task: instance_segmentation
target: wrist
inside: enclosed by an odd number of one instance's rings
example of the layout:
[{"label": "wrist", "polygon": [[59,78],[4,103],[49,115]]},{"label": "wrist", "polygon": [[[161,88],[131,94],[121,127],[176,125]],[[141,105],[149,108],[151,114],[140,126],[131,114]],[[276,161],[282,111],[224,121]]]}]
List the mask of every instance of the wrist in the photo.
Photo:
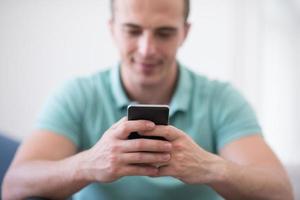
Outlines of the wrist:
[{"label": "wrist", "polygon": [[86,162],[84,158],[85,158],[86,151],[83,151],[83,152],[76,154],[70,161],[69,165],[70,167],[72,180],[76,182],[88,184],[92,182],[94,181],[90,175],[88,167],[88,162]]},{"label": "wrist", "polygon": [[209,168],[210,169],[208,175],[209,173],[207,184],[211,186],[212,185],[222,183],[227,181],[229,176],[229,168],[230,162],[227,161],[221,157],[216,155],[214,155],[214,157],[211,162]]}]

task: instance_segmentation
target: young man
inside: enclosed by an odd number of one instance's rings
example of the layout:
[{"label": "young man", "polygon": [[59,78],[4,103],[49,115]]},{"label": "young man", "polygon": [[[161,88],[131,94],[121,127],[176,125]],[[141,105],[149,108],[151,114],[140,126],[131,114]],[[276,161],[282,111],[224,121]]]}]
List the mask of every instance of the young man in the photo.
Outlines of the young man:
[{"label": "young man", "polygon": [[[249,105],[230,85],[208,80],[204,77],[194,74],[176,61],[176,53],[188,34],[189,28],[187,21],[189,2],[185,0],[117,0],[112,2],[112,18],[110,24],[111,33],[120,52],[121,58],[120,65],[90,77],[77,79],[69,82],[48,101],[38,121],[38,129],[21,147],[6,177],[4,185],[4,199],[20,199],[35,196],[57,199],[65,198],[79,191],[76,198],[83,199],[205,199],[210,200],[223,198],[230,199],[286,199],[293,199],[289,181],[281,164],[261,137],[261,130]],[[126,120],[126,107],[133,101],[145,104],[170,104],[170,126],[157,126],[147,120],[130,121]],[[168,141],[145,139],[127,140],[128,135],[135,130],[145,135],[164,136]]]}]

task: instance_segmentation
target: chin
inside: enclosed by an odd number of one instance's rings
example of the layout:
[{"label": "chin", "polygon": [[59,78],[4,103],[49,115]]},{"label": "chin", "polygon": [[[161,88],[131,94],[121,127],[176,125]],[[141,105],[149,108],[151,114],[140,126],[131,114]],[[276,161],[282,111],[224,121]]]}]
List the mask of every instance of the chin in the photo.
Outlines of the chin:
[{"label": "chin", "polygon": [[138,63],[133,62],[129,62],[128,66],[127,64],[127,68],[126,72],[131,74],[131,79],[133,79],[132,81],[141,86],[146,87],[151,87],[156,86],[163,83],[164,80],[163,75],[165,72],[161,69],[163,69],[163,65],[157,64],[159,65],[151,66],[144,66]]},{"label": "chin", "polygon": [[146,76],[139,76],[138,79],[138,84],[139,84],[144,87],[154,87],[160,85],[162,83],[162,79],[161,77],[153,76],[149,77],[149,76],[144,77]]}]

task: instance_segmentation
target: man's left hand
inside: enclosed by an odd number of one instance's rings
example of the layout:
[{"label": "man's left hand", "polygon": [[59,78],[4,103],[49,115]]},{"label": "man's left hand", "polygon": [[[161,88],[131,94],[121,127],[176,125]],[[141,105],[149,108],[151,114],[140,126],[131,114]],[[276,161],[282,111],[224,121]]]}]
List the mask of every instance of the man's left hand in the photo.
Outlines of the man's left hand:
[{"label": "man's left hand", "polygon": [[158,172],[157,177],[162,176],[171,176],[180,180],[188,184],[204,184],[214,182],[217,177],[222,175],[222,167],[223,159],[216,155],[206,151],[193,141],[192,138],[182,131],[174,127],[169,125],[170,126],[158,126],[152,131],[142,133],[142,135],[153,136],[161,136],[165,138],[172,143],[171,159],[167,164],[160,167]]}]

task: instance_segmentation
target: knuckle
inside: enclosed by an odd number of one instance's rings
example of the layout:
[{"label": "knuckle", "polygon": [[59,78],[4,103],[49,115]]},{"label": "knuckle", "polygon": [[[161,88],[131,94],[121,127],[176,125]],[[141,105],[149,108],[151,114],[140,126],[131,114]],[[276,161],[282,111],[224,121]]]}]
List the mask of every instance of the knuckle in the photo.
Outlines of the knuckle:
[{"label": "knuckle", "polygon": [[107,173],[110,175],[108,176],[115,177],[119,176],[120,170],[120,165],[118,164],[117,159],[117,158],[113,156],[109,158],[111,159],[110,160],[107,168]]},{"label": "knuckle", "polygon": [[163,126],[165,133],[169,133],[171,130],[171,126],[170,125],[168,126]]},{"label": "knuckle", "polygon": [[117,176],[119,170],[117,166],[113,165],[109,167],[108,170],[108,174],[110,174],[112,176]]},{"label": "knuckle", "polygon": [[172,128],[169,126],[165,126],[164,128],[164,132],[167,138],[170,138],[171,136]]},{"label": "knuckle", "polygon": [[148,168],[144,168],[146,169],[141,169],[141,173],[144,174],[152,174],[153,172],[153,170]]},{"label": "knuckle", "polygon": [[184,145],[183,144],[179,142],[175,142],[174,144],[173,142],[173,148],[179,151],[182,151],[184,149]]},{"label": "knuckle", "polygon": [[182,163],[183,162],[185,158],[184,154],[180,153],[179,152],[176,156],[176,161],[177,159],[178,163]]},{"label": "knuckle", "polygon": [[149,175],[153,174],[153,169],[149,168],[139,168],[138,170],[139,172],[137,173],[144,175]]},{"label": "knuckle", "polygon": [[181,174],[182,170],[180,165],[176,165],[175,167],[174,165],[174,175],[175,173],[177,177],[181,176]]},{"label": "knuckle", "polygon": [[168,149],[164,143],[158,143],[155,145],[155,149],[162,152],[167,152],[168,150]]},{"label": "knuckle", "polygon": [[145,157],[143,154],[139,153],[136,154],[136,159],[139,160],[143,160]]},{"label": "knuckle", "polygon": [[167,151],[171,150],[171,146],[172,144],[168,141],[159,141],[159,143],[156,143],[159,145],[162,150],[167,150]]},{"label": "knuckle", "polygon": [[120,145],[116,144],[114,144],[111,148],[111,153],[119,152],[121,149]]},{"label": "knuckle", "polygon": [[117,166],[118,160],[119,160],[117,156],[115,154],[111,154],[108,158],[109,165],[112,169],[113,168],[116,166]]},{"label": "knuckle", "polygon": [[138,140],[136,140],[135,143],[135,147],[137,150],[141,150],[144,145],[142,141]]},{"label": "knuckle", "polygon": [[111,128],[112,129],[116,129],[118,127],[118,123],[116,123],[112,125]]},{"label": "knuckle", "polygon": [[122,134],[127,133],[129,132],[128,123],[129,122],[125,122],[123,123],[119,126],[119,130]]}]

